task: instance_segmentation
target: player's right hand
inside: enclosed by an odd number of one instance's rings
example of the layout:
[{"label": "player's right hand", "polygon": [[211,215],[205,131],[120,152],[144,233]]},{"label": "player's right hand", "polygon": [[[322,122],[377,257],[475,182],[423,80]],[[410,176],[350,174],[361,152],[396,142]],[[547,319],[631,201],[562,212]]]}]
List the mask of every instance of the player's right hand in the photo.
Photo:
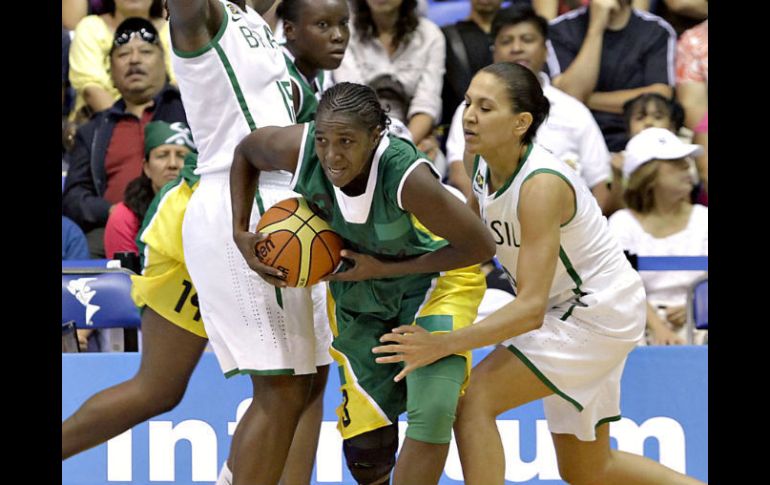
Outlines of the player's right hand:
[{"label": "player's right hand", "polygon": [[287,286],[285,281],[283,280],[284,276],[281,271],[271,266],[262,263],[257,256],[256,248],[259,243],[267,238],[268,234],[258,233],[253,233],[249,231],[238,231],[233,234],[235,243],[249,267],[253,270],[263,279],[271,285],[282,288]]}]

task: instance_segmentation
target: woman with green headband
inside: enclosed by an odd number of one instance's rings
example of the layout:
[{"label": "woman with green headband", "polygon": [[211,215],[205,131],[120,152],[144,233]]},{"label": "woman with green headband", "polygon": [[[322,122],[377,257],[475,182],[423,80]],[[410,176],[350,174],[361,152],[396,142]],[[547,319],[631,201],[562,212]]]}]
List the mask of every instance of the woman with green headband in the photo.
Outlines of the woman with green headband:
[{"label": "woman with green headband", "polygon": [[185,158],[196,149],[188,126],[182,122],[169,123],[162,121],[154,121],[145,126],[145,155],[141,175],[129,183],[125,190],[124,201],[111,208],[104,235],[104,245],[107,258],[113,258],[116,252],[139,252],[135,240],[146,212],[154,196],[166,183],[175,179],[179,174],[184,164]]}]

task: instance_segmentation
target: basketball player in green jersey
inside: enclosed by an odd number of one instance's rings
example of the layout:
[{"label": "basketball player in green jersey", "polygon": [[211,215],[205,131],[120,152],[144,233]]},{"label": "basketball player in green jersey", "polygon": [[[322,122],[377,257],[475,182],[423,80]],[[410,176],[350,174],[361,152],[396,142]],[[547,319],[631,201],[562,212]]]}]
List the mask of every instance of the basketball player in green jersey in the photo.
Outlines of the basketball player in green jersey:
[{"label": "basketball player in green jersey", "polygon": [[[275,269],[261,264],[255,254],[255,243],[261,236],[248,232],[248,222],[257,178],[272,170],[293,171],[292,189],[304,196],[345,241],[346,271],[330,277],[330,321],[334,338],[331,353],[340,366],[343,401],[336,411],[348,468],[360,484],[386,483],[395,462],[394,483],[404,485],[438,483],[446,459],[457,402],[466,382],[471,363],[469,353],[449,356],[399,384],[392,380],[402,368],[398,365],[378,369],[371,351],[381,334],[399,324],[416,324],[431,332],[446,333],[472,324],[486,285],[477,263],[490,259],[494,241],[472,211],[442,186],[430,162],[413,144],[387,134],[388,119],[371,87],[341,82],[324,92],[314,122],[283,128],[265,127],[247,136],[236,149],[231,174],[234,239],[248,264],[264,278],[279,287],[286,286]],[[398,416],[408,411],[406,439],[397,463],[394,456],[398,445]],[[373,265],[379,259],[387,263]]]},{"label": "basketball player in green jersey", "polygon": [[330,70],[336,69],[342,61],[350,37],[349,22],[349,8],[346,0],[282,0],[277,9],[277,14],[283,21],[283,26],[286,42],[282,47],[295,93],[299,93],[296,111],[298,124],[313,120],[320,98],[324,91],[333,85]]}]

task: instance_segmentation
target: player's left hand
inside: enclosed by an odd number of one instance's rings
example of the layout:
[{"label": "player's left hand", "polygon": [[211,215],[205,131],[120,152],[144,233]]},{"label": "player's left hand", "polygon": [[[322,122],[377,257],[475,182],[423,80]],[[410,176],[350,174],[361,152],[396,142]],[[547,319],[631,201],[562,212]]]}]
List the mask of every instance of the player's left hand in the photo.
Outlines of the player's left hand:
[{"label": "player's left hand", "polygon": [[396,383],[418,368],[426,366],[448,355],[441,343],[443,335],[439,334],[432,334],[418,325],[403,325],[380,337],[380,342],[395,342],[393,343],[372,348],[374,354],[394,353],[394,355],[378,357],[374,360],[381,364],[401,362],[405,363],[403,370],[393,379]]},{"label": "player's left hand", "polygon": [[379,278],[386,276],[385,267],[385,263],[372,256],[358,253],[344,248],[340,253],[342,257],[351,261],[353,265],[347,271],[331,274],[323,278],[322,281],[358,281],[370,279]]}]

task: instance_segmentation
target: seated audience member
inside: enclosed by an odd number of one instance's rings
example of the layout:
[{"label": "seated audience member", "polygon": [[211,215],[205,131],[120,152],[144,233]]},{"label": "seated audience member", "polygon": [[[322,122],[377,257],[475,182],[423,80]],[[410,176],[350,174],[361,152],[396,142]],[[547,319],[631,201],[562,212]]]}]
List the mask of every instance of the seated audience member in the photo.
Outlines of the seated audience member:
[{"label": "seated audience member", "polygon": [[700,177],[703,183],[698,199],[707,205],[708,179],[708,125],[707,121],[708,101],[708,19],[682,34],[677,44],[676,71],[676,93],[677,99],[685,109],[685,120],[684,124],[694,132],[693,141],[705,147],[702,155],[696,158],[696,163]]},{"label": "seated audience member", "polygon": [[144,156],[144,126],[151,121],[187,122],[178,90],[167,84],[163,61],[164,54],[156,31],[149,21],[137,17],[126,20],[118,27],[110,56],[111,75],[122,97],[109,110],[99,113],[90,121],[78,129],[72,150],[68,155],[69,167],[62,200],[64,214],[73,219],[87,235],[92,256],[98,258],[104,257],[103,230],[111,210],[122,201],[126,186],[141,173]]},{"label": "seated audience member", "polygon": [[89,259],[89,253],[86,238],[81,229],[69,218],[62,216],[62,260],[82,260]]},{"label": "seated audience member", "polygon": [[446,43],[446,71],[443,83],[442,99],[443,103],[441,125],[450,124],[455,107],[463,101],[466,90],[473,76],[481,68],[492,63],[492,57],[491,48],[493,40],[490,34],[493,18],[500,9],[502,0],[470,0],[471,11],[468,18],[442,28]]},{"label": "seated audience member", "polygon": [[659,16],[668,22],[674,29],[677,35],[680,36],[686,31],[694,27],[708,17],[708,0],[656,0],[653,13]]},{"label": "seated audience member", "polygon": [[[644,129],[630,140],[626,148],[623,172],[628,181],[624,196],[628,208],[617,211],[609,219],[609,227],[625,251],[640,256],[708,256],[708,207],[691,203],[690,195],[693,185],[687,157],[695,155],[702,150],[701,146],[683,143],[669,129],[652,127]],[[699,271],[642,271],[641,275],[647,295],[647,340],[649,344],[668,345],[685,343],[686,303],[688,289],[695,280],[706,273]],[[703,343],[707,337],[707,332],[696,331],[696,343]]]},{"label": "seated audience member", "polygon": [[553,85],[580,100],[592,111],[610,151],[617,152],[624,148],[628,140],[622,118],[622,107],[625,102],[643,93],[654,92],[671,98],[674,81],[674,56],[676,36],[671,26],[658,16],[632,9],[630,0],[591,0],[590,4],[556,18],[550,23],[549,36],[553,50],[549,53],[548,66]]},{"label": "seated audience member", "polygon": [[[537,14],[549,21],[574,9],[589,5],[589,0],[531,0],[531,4]],[[638,10],[648,11],[650,7],[650,0],[632,0],[632,7]]]},{"label": "seated audience member", "polygon": [[[625,125],[629,137],[633,137],[646,128],[654,127],[666,129],[678,136],[685,142],[690,142],[689,137],[683,137],[679,135],[684,123],[684,111],[681,105],[674,99],[667,98],[655,93],[646,93],[625,103],[623,116]],[[626,181],[623,177],[624,152],[611,153],[612,179],[612,201],[618,205],[612,208],[612,211],[623,208],[623,191]],[[694,165],[690,170],[697,184],[698,175]]]},{"label": "seated audience member", "polygon": [[445,62],[445,46],[444,37],[438,27],[426,18],[418,16],[416,0],[356,0],[352,2],[353,12],[353,26],[349,45],[342,63],[333,75],[335,82],[345,81],[366,84],[380,75],[389,74],[402,84],[409,100],[405,123],[408,127],[414,141],[419,146],[423,139],[430,136],[441,115],[441,94]]},{"label": "seated audience member", "polygon": [[125,191],[124,201],[117,204],[108,219],[104,233],[104,247],[107,258],[112,259],[117,252],[129,252],[138,253],[136,237],[146,213],[153,199],[163,186],[177,177],[185,163],[185,157],[195,149],[189,127],[182,122],[168,123],[161,121],[155,121],[146,125],[144,132],[145,147],[144,152],[144,161],[141,175],[129,183]]},{"label": "seated audience member", "polygon": [[[78,111],[85,109],[90,114],[109,109],[120,96],[119,90],[110,75],[111,60],[110,56],[117,27],[126,19],[136,17],[145,19],[153,25],[153,29],[145,35],[158,35],[159,31],[164,51],[170,52],[168,22],[164,19],[162,0],[104,0],[102,14],[88,15],[79,21],[75,30],[69,55],[70,71],[70,81],[77,93],[72,119]],[[165,60],[165,68],[172,82],[174,78],[171,68],[170,59],[168,56]]]},{"label": "seated audience member", "polygon": [[[550,113],[536,133],[535,141],[575,168],[591,189],[603,211],[610,206],[608,184],[611,176],[610,155],[599,129],[590,112],[582,103],[551,85],[547,76],[541,72],[547,55],[547,22],[526,5],[517,5],[500,11],[494,20],[492,25],[494,62],[512,62],[521,64],[538,74],[544,94],[550,103]],[[449,183],[461,190],[467,196],[470,192],[470,182],[462,163],[465,145],[462,120],[465,103],[462,103],[455,111],[447,140],[447,158],[449,162]]]}]

